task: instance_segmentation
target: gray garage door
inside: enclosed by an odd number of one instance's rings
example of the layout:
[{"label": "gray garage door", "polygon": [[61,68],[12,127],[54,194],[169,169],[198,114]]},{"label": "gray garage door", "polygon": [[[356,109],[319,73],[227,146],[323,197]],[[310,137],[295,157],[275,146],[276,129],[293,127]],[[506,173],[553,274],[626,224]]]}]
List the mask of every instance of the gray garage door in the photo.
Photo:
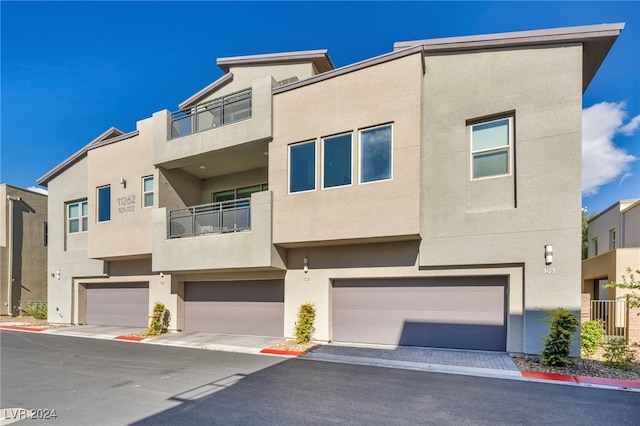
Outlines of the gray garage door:
[{"label": "gray garage door", "polygon": [[185,330],[222,333],[282,337],[284,328],[284,280],[262,280],[256,281],[196,282],[185,282],[184,310],[185,314]]},{"label": "gray garage door", "polygon": [[333,284],[333,340],[339,342],[350,342],[500,351],[506,351],[506,296],[507,276],[489,277],[382,280],[336,280]]},{"label": "gray garage door", "polygon": [[88,285],[86,293],[86,324],[142,327],[147,327],[148,323],[149,307],[149,289],[147,283],[131,283],[119,285]]}]

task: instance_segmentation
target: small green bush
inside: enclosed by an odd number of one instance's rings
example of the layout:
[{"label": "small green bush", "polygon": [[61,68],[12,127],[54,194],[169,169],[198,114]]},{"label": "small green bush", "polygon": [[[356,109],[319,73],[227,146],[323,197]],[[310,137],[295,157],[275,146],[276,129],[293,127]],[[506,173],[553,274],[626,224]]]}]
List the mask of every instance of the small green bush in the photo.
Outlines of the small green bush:
[{"label": "small green bush", "polygon": [[609,341],[605,346],[605,351],[603,356],[605,360],[603,364],[623,370],[630,370],[634,367],[635,357],[634,353],[630,351],[624,338],[616,338]]},{"label": "small green bush", "polygon": [[156,302],[154,306],[153,313],[151,317],[151,323],[150,323],[146,333],[147,336],[156,336],[161,334],[167,332],[168,328],[168,312],[165,308],[164,303]]},{"label": "small green bush", "polygon": [[546,321],[550,323],[550,332],[546,339],[541,358],[543,364],[555,366],[563,366],[567,365],[570,352],[570,345],[574,334],[578,328],[578,318],[571,312],[563,308],[559,308],[547,313],[548,317]]},{"label": "small green bush", "polygon": [[592,320],[582,323],[581,328],[581,347],[583,355],[589,357],[593,355],[604,342],[605,331],[604,328],[604,324],[602,320]]},{"label": "small green bush", "polygon": [[47,304],[29,304],[24,308],[22,312],[27,315],[39,320],[46,320],[48,316],[47,308]]},{"label": "small green bush", "polygon": [[295,329],[296,343],[301,344],[307,343],[310,341],[311,337],[315,331],[314,323],[316,312],[314,304],[310,303],[305,303],[300,306],[298,314],[298,320],[295,325]]}]

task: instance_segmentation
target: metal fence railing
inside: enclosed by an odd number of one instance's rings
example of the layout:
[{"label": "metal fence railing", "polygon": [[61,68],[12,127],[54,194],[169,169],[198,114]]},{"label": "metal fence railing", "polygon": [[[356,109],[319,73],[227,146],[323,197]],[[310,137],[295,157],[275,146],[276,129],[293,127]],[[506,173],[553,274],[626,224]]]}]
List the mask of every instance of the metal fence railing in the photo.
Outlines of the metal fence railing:
[{"label": "metal fence railing", "polygon": [[200,104],[194,106],[187,109],[171,113],[171,139],[173,139],[232,123],[251,118],[252,110],[252,89],[249,88]]},{"label": "metal fence railing", "polygon": [[168,210],[167,231],[168,238],[175,238],[202,235],[212,233],[224,233],[237,232],[251,229],[251,198],[240,199],[174,209]]},{"label": "metal fence railing", "polygon": [[625,338],[627,334],[625,334],[627,314],[627,304],[625,300],[591,300],[591,320],[598,320],[602,321],[605,331],[605,337],[607,341],[614,338]]}]

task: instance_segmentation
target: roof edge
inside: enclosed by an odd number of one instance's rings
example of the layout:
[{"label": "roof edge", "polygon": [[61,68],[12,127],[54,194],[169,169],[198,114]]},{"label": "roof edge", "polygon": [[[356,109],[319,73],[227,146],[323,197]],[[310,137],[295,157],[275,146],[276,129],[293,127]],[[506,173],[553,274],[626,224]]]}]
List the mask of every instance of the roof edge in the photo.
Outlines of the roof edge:
[{"label": "roof edge", "polygon": [[216,90],[229,83],[233,80],[233,73],[227,73],[202,89],[178,105],[180,110],[190,107],[195,104],[200,100]]},{"label": "roof edge", "polygon": [[422,46],[413,46],[405,49],[394,51],[358,62],[317,75],[306,79],[273,89],[273,95],[282,93],[315,83],[369,67],[423,52]]},{"label": "roof edge", "polygon": [[217,60],[217,65],[225,72],[229,72],[230,66],[240,66],[264,64],[266,63],[311,61],[320,73],[329,71],[335,68],[328,54],[328,49],[320,49],[318,50],[313,50],[263,54],[254,55],[219,58]]}]

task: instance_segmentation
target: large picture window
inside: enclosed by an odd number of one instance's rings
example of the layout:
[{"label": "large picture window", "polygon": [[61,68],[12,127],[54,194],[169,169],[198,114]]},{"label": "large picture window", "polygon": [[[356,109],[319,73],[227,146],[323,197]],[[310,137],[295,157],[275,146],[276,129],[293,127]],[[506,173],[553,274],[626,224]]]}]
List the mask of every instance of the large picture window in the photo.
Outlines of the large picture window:
[{"label": "large picture window", "polygon": [[323,139],[323,188],[328,188],[352,184],[352,134],[347,134]]},{"label": "large picture window", "polygon": [[472,178],[477,179],[496,176],[509,175],[511,171],[512,124],[512,118],[505,118],[497,120],[475,124],[471,126]]},{"label": "large picture window", "polygon": [[360,182],[363,183],[391,179],[392,175],[392,125],[388,125],[360,131]]},{"label": "large picture window", "polygon": [[71,203],[67,204],[67,217],[68,223],[67,227],[68,233],[86,232],[88,228],[88,208],[87,201],[81,201],[79,202]]},{"label": "large picture window", "polygon": [[111,193],[110,186],[105,186],[97,188],[97,222],[105,222],[111,220]]},{"label": "large picture window", "polygon": [[316,145],[315,141],[310,141],[289,146],[289,192],[293,193],[297,192],[313,190],[316,188]]}]

